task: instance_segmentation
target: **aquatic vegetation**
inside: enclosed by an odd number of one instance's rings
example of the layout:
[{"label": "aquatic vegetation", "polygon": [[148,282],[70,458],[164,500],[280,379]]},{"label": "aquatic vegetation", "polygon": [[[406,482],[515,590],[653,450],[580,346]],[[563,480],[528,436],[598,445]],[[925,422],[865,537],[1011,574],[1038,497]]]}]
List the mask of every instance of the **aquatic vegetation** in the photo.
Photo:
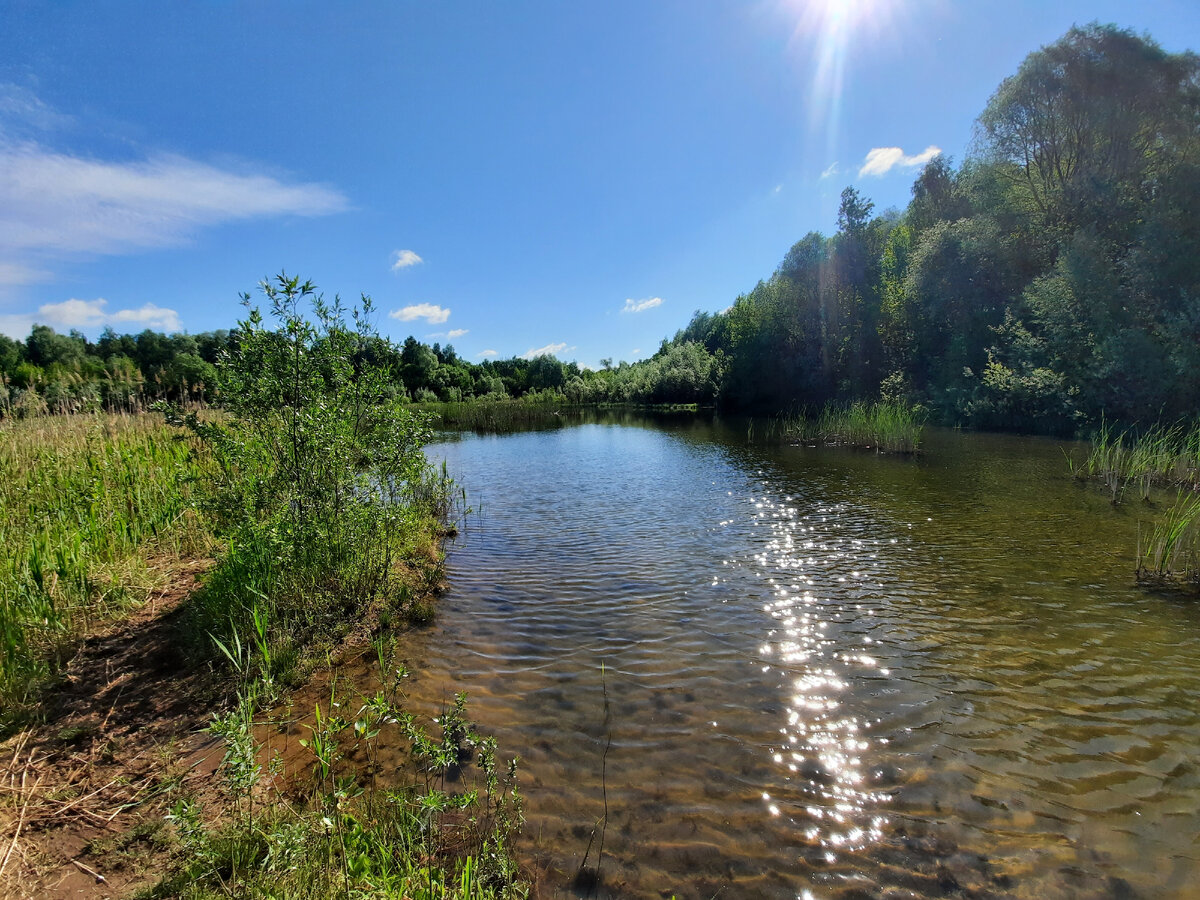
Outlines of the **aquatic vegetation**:
[{"label": "aquatic vegetation", "polygon": [[415,408],[431,415],[434,426],[445,430],[472,431],[479,433],[505,433],[522,430],[557,428],[576,420],[581,416],[581,408],[549,393],[535,394],[518,399],[483,399],[468,401],[414,404]]},{"label": "aquatic vegetation", "polygon": [[208,553],[212,531],[194,509],[211,462],[202,445],[167,427],[159,416],[95,414],[6,421],[0,432],[0,706],[10,715],[28,701],[38,682],[65,664],[79,635],[117,613],[146,600],[169,572],[174,559]]},{"label": "aquatic vegetation", "polygon": [[[523,824],[521,796],[516,784],[516,759],[502,766],[495,739],[481,736],[468,721],[465,694],[459,694],[431,729],[401,708],[394,692],[381,690],[369,697],[340,694],[335,681],[328,702],[301,725],[309,735],[299,743],[309,752],[308,771],[285,772],[277,754],[264,767],[261,761],[268,748],[255,742],[253,724],[261,693],[249,687],[227,713],[214,716],[210,731],[222,738],[227,750],[221,767],[236,814],[225,826],[209,826],[199,803],[189,798],[178,801],[170,817],[180,847],[174,869],[146,896],[196,898],[227,896],[229,885],[237,885],[237,896],[315,898],[359,896],[412,896],[449,900],[524,897],[527,892],[513,861],[511,842]],[[410,784],[376,790],[373,763],[381,741],[408,746]],[[277,732],[295,724],[267,713],[266,720]],[[380,655],[381,677],[386,677],[388,660]]]},{"label": "aquatic vegetation", "polygon": [[1144,542],[1139,538],[1137,576],[1139,583],[1154,586],[1168,586],[1187,587],[1200,590],[1200,494],[1181,494],[1178,499],[1152,527]]},{"label": "aquatic vegetation", "polygon": [[1200,420],[1189,426],[1182,424],[1171,426],[1154,425],[1139,435],[1126,431],[1116,432],[1109,423],[1103,422],[1093,437],[1089,454],[1085,462],[1078,466],[1071,464],[1071,471],[1077,478],[1100,481],[1114,503],[1120,502],[1132,484],[1142,499],[1148,500],[1154,487],[1174,486],[1195,488],[1200,486]]},{"label": "aquatic vegetation", "polygon": [[817,414],[800,413],[774,422],[768,427],[768,435],[777,432],[790,441],[809,444],[838,444],[893,453],[916,453],[919,447],[921,434],[927,417],[922,408],[901,402],[884,400],[875,402],[857,402],[847,405],[829,403]]}]

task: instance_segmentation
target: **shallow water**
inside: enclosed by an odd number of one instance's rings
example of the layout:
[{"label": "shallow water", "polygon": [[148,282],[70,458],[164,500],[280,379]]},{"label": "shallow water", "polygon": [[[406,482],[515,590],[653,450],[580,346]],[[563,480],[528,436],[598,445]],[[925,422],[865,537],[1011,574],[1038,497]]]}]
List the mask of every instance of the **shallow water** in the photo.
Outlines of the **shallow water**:
[{"label": "shallow water", "polygon": [[1117,508],[1068,477],[1058,441],[933,432],[919,461],[837,449],[746,447],[744,430],[691,418],[652,422],[627,418],[623,424],[596,424],[500,437],[467,436],[434,447],[479,510],[449,549],[449,588],[434,623],[411,648],[410,706],[429,713],[456,691],[468,691],[472,718],[520,760],[527,823],[520,850],[544,872],[541,894],[566,896],[607,804],[599,895],[627,897],[1190,897],[1200,882],[1200,606],[1134,589],[1131,565],[1141,507]]}]

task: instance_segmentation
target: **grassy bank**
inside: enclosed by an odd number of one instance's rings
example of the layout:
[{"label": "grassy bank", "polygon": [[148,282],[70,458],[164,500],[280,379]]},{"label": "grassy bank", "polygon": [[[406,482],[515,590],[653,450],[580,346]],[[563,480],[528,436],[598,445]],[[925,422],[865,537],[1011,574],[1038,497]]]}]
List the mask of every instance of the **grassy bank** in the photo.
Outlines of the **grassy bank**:
[{"label": "grassy bank", "polygon": [[[5,878],[29,809],[54,809],[38,792],[56,792],[54,758],[72,797],[67,809],[136,778],[147,787],[137,796],[175,799],[152,871],[165,873],[149,896],[288,896],[507,897],[522,893],[508,845],[521,819],[511,771],[500,772],[495,746],[470,728],[462,701],[429,732],[405,713],[397,675],[390,690],[366,698],[341,689],[306,716],[291,713],[290,692],[316,668],[376,646],[382,676],[390,664],[389,633],[430,616],[443,573],[441,539],[455,510],[447,473],[432,470],[422,451],[431,434],[428,417],[393,398],[391,372],[362,363],[373,340],[368,301],[353,311],[323,300],[310,285],[283,276],[264,287],[269,318],[253,310],[220,368],[221,415],[176,411],[163,418],[61,417],[6,425],[1,463],[5,565],[0,623],[6,712],[18,701],[45,724],[16,738],[8,780],[20,789],[0,797],[0,817],[13,822],[15,835],[0,867]],[[175,777],[144,776],[146,748],[105,736],[115,714],[126,734],[139,731],[138,715],[157,714],[156,733],[172,745],[193,735],[191,699],[205,709],[224,696],[207,729],[221,741],[223,793]],[[171,569],[158,561],[201,553],[216,556],[194,592],[178,591],[169,618],[138,612],[137,625],[84,647],[71,668],[70,702],[56,703],[49,675],[62,668],[79,638],[137,605]],[[372,746],[387,738],[411,748],[414,782],[403,789],[375,790]],[[279,730],[302,732],[310,760],[298,767],[271,756],[267,735]],[[94,747],[86,767],[102,784],[80,776],[74,742],[82,735]],[[82,823],[111,822],[147,800],[130,800]],[[35,874],[39,850],[21,850],[18,864]],[[72,855],[65,870],[93,871]],[[46,831],[75,820],[47,818]],[[97,850],[96,867],[110,862]]]},{"label": "grassy bank", "polygon": [[[284,694],[322,655],[331,662],[346,648],[405,622],[428,619],[443,570],[438,537],[453,508],[450,478],[432,470],[422,451],[431,434],[429,415],[395,399],[390,371],[362,364],[366,347],[378,339],[369,326],[369,301],[348,314],[335,302],[327,305],[310,285],[282,276],[264,287],[274,326],[253,311],[220,373],[227,420],[217,427],[185,415],[179,421],[212,449],[219,470],[210,514],[229,536],[229,547],[191,605],[189,632],[223,662],[240,686],[234,706],[211,724],[227,747],[222,767],[238,815],[222,830],[208,829],[200,812],[182,804],[173,813],[185,850],[174,877],[159,886],[160,896],[228,895],[231,878],[242,896],[306,896],[390,895],[434,898],[508,896],[520,892],[507,847],[520,813],[509,814],[512,785],[500,786],[494,748],[469,729],[461,704],[441,721],[435,742],[401,710],[397,676],[390,691],[355,699],[333,695],[309,717],[273,719]],[[294,773],[268,759],[256,732],[264,724],[305,729],[313,776],[308,791],[285,793],[278,785]],[[397,729],[427,778],[423,789],[375,792],[370,746]],[[483,784],[473,790],[447,790],[447,772],[462,773],[477,750]],[[383,680],[389,668],[382,642],[377,650]],[[454,824],[471,840],[445,841]],[[300,307],[311,302],[313,321]],[[272,774],[262,797],[264,772]]]},{"label": "grassy bank", "polygon": [[891,453],[914,453],[918,450],[926,416],[920,408],[892,401],[858,402],[847,405],[830,403],[816,413],[804,411],[774,421],[769,428],[786,440],[796,443],[842,445]]},{"label": "grassy bank", "polygon": [[193,509],[210,460],[199,444],[165,425],[161,416],[96,414],[6,421],[0,431],[0,707],[9,721],[30,703],[39,685],[63,667],[81,635],[145,600],[171,576],[173,561],[210,552],[211,530]]}]

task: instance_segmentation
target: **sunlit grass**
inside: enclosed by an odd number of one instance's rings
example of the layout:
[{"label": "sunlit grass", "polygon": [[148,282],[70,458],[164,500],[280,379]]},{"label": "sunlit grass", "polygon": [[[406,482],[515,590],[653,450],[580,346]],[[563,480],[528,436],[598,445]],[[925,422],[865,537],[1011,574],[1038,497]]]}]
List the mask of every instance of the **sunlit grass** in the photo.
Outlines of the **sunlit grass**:
[{"label": "sunlit grass", "polygon": [[1158,586],[1179,586],[1200,589],[1200,494],[1181,495],[1154,525],[1143,542],[1139,540],[1137,575],[1140,582]]},{"label": "sunlit grass", "polygon": [[184,439],[155,415],[95,415],[48,417],[3,423],[0,435],[0,704],[11,710],[25,702],[37,682],[62,666],[78,636],[115,613],[146,599],[161,577],[152,562],[204,552],[209,535],[192,509],[198,479],[204,475],[204,459],[194,443]]},{"label": "sunlit grass", "polygon": [[1190,426],[1181,424],[1171,426],[1155,425],[1139,435],[1126,431],[1117,431],[1107,423],[1102,423],[1092,440],[1088,457],[1082,465],[1071,467],[1077,477],[1099,481],[1116,504],[1132,485],[1142,499],[1150,499],[1151,488],[1169,486],[1200,488],[1200,420]]},{"label": "sunlit grass", "polygon": [[801,443],[843,445],[892,453],[913,453],[918,450],[926,418],[924,411],[917,407],[892,401],[858,402],[848,405],[828,404],[818,414],[812,415],[803,413],[784,418],[778,424],[785,439]]}]

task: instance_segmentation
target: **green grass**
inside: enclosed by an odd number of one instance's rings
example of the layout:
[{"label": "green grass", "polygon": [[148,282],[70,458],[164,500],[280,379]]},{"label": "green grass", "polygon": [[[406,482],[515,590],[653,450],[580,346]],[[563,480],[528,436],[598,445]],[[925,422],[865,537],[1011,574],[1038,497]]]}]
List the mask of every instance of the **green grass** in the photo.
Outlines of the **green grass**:
[{"label": "green grass", "polygon": [[165,425],[160,417],[96,414],[5,421],[0,430],[0,706],[8,716],[29,702],[41,681],[58,670],[69,657],[80,634],[144,599],[160,584],[173,559],[207,553],[209,532],[194,511],[195,483],[205,473],[205,461],[196,444]]},{"label": "green grass", "polygon": [[[334,681],[327,704],[320,704],[300,723],[307,735],[300,743],[310,755],[306,770],[284,772],[277,756],[262,765],[268,751],[254,735],[284,732],[293,722],[267,714],[261,723],[259,708],[267,698],[262,681],[249,682],[230,711],[214,717],[210,730],[222,738],[227,749],[221,767],[229,793],[229,813],[221,827],[209,826],[205,812],[195,800],[180,800],[170,816],[178,846],[172,871],[142,897],[216,898],[233,896],[319,900],[359,896],[456,900],[523,897],[527,892],[513,861],[510,842],[522,825],[521,798],[516,785],[516,760],[501,764],[494,739],[482,737],[467,719],[466,696],[460,693],[428,727],[402,709],[399,686],[407,672],[395,666],[394,645],[376,641],[381,686],[371,697],[345,691]],[[407,749],[408,763],[388,781],[408,780],[403,787],[376,787],[379,747],[386,742]]]},{"label": "green grass", "polygon": [[1102,484],[1114,503],[1120,502],[1131,486],[1145,500],[1150,499],[1152,489],[1171,486],[1196,489],[1200,486],[1200,420],[1190,425],[1180,424],[1171,426],[1155,425],[1140,434],[1116,430],[1104,421],[1093,437],[1088,457],[1081,466],[1072,466],[1073,473],[1081,479],[1097,481]]},{"label": "green grass", "polygon": [[432,415],[435,428],[452,431],[473,431],[479,433],[505,433],[523,430],[557,428],[570,423],[580,417],[580,408],[546,395],[540,395],[533,400],[519,399],[487,400],[483,399],[467,401],[413,404],[415,408]]},{"label": "green grass", "polygon": [[1139,539],[1137,574],[1139,582],[1153,586],[1181,587],[1200,590],[1200,494],[1180,494],[1175,504],[1168,508],[1151,529],[1144,543]]},{"label": "green grass", "polygon": [[817,414],[802,413],[777,420],[767,429],[782,435],[785,440],[799,443],[841,445],[876,450],[882,452],[908,454],[917,452],[926,417],[920,408],[892,401],[860,402],[847,405],[829,403]]}]

